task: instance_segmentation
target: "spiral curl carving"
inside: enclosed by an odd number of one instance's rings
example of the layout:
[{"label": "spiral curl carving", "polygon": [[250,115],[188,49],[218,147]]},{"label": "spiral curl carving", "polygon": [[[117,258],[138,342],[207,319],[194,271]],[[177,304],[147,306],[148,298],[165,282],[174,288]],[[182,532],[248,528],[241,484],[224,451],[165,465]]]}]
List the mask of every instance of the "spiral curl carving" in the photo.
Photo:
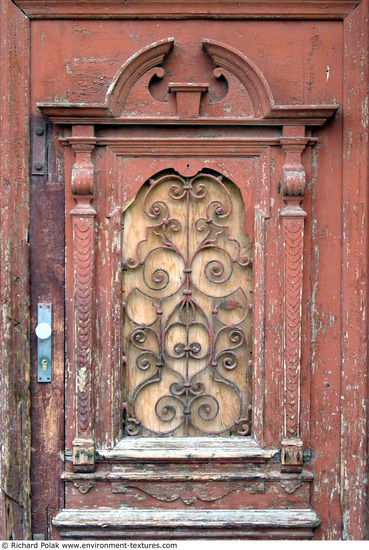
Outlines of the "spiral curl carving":
[{"label": "spiral curl carving", "polygon": [[181,183],[177,183],[170,186],[168,194],[170,198],[174,199],[175,200],[180,200],[185,197],[186,193],[186,188],[185,184],[182,180]]},{"label": "spiral curl carving", "polygon": [[227,370],[233,370],[237,368],[238,366],[238,359],[236,353],[235,353],[230,350],[226,350],[219,353],[217,358],[221,363],[223,367]]},{"label": "spiral curl carving", "polygon": [[139,345],[145,343],[147,337],[144,329],[139,328],[135,330],[131,337],[132,341],[133,344],[137,347],[141,346]]},{"label": "spiral curl carving", "polygon": [[223,284],[227,282],[231,278],[233,271],[232,261],[229,257],[228,274],[226,268],[223,262],[219,259],[215,258],[206,263],[204,269],[204,273],[208,281],[209,281],[215,284]]},{"label": "spiral curl carving", "polygon": [[216,398],[208,394],[206,395],[202,395],[201,398],[205,397],[208,401],[199,405],[197,409],[197,413],[200,418],[204,421],[209,422],[213,420],[218,416],[220,408],[219,403]]},{"label": "spiral curl carving", "polygon": [[164,395],[158,400],[155,405],[155,412],[157,416],[162,422],[169,423],[173,421],[176,417],[177,413],[177,408],[174,406],[173,401],[183,406],[182,401],[175,396],[171,395],[171,396]]},{"label": "spiral curl carving", "polygon": [[149,289],[158,291],[163,289],[167,287],[170,281],[170,277],[168,272],[162,268],[156,268],[151,274],[151,279],[152,283],[157,286],[153,286],[147,282],[146,273],[145,268],[143,272],[143,277],[146,284]]},{"label": "spiral curl carving", "polygon": [[151,351],[144,351],[137,356],[136,360],[136,364],[137,368],[141,371],[147,371],[152,368],[161,366],[159,361],[159,357],[154,353]]},{"label": "spiral curl carving", "polygon": [[152,218],[158,218],[167,219],[169,214],[169,209],[167,205],[164,201],[155,201],[151,206],[148,212],[147,213],[148,216]]},{"label": "spiral curl carving", "polygon": [[202,395],[205,391],[205,384],[202,382],[197,381],[193,383],[192,384],[189,390],[191,394],[197,396]]},{"label": "spiral curl carving", "polygon": [[206,197],[208,193],[208,188],[205,184],[201,183],[199,183],[195,186],[192,186],[191,190],[190,188],[190,194],[193,198],[198,199],[202,199]]}]

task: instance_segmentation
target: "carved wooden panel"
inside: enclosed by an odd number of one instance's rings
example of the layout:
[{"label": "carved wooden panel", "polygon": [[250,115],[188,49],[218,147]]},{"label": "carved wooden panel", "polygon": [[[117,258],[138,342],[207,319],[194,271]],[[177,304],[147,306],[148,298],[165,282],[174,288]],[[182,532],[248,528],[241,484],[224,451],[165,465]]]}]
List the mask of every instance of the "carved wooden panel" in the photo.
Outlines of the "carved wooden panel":
[{"label": "carved wooden panel", "polygon": [[[275,93],[275,82],[257,66],[260,60],[246,47],[239,51],[223,42],[227,37],[209,32],[209,38],[190,38],[191,46],[175,37],[153,41],[128,57],[106,90],[104,103],[38,105],[60,125],[73,125],[71,138],[67,128],[62,142],[71,146],[76,157],[74,167],[65,173],[72,174],[72,195],[68,198],[67,242],[74,248],[67,250],[67,270],[73,264],[75,278],[67,280],[68,316],[73,328],[70,379],[67,395],[69,413],[67,424],[67,470],[73,441],[74,477],[66,480],[66,514],[60,513],[55,522],[65,536],[71,536],[70,520],[80,532],[103,525],[101,535],[122,533],[131,528],[131,516],[95,514],[97,499],[147,521],[146,510],[170,508],[176,521],[191,517],[191,508],[202,508],[218,523],[217,509],[222,510],[220,527],[228,529],[227,510],[292,510],[310,512],[310,490],[301,471],[309,456],[307,387],[308,363],[301,350],[310,316],[303,316],[307,290],[303,253],[309,262],[309,231],[304,245],[304,219],[311,223],[309,195],[304,199],[305,179],[311,178],[310,147],[318,141],[309,128],[322,125],[338,108],[329,101],[304,105],[305,95],[296,102]],[[239,475],[269,474],[273,469],[276,483],[251,484]],[[202,473],[203,478],[189,481],[185,468]],[[257,514],[247,518],[256,537]],[[232,517],[232,534],[238,535],[236,517]],[[300,529],[305,518],[299,516],[294,528]],[[75,510],[86,510],[76,521]],[[151,529],[157,529],[152,516]]]},{"label": "carved wooden panel", "polygon": [[248,435],[251,431],[252,321],[252,248],[244,229],[244,207],[240,193],[232,182],[211,171],[204,171],[187,178],[172,171],[159,175],[144,186],[124,216],[123,251],[125,309],[124,342],[125,350],[125,385],[127,413],[126,435],[175,435],[190,436],[226,434]]}]

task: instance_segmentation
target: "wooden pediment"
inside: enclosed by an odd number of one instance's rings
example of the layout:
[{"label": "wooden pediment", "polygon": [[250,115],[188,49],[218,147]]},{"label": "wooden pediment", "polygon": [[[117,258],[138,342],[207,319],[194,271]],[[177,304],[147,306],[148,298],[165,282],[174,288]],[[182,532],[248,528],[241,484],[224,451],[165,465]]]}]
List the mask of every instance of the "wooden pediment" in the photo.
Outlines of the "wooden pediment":
[{"label": "wooden pediment", "polygon": [[[118,70],[107,91],[104,104],[38,104],[39,109],[57,123],[68,124],[86,123],[91,124],[149,124],[234,125],[291,125],[320,126],[339,109],[337,105],[275,105],[271,89],[265,77],[258,67],[243,54],[234,48],[218,41],[204,38],[202,42],[202,55],[209,56],[214,66],[213,70],[203,76],[201,81],[195,81],[192,77],[184,81],[182,76],[177,77],[175,69],[170,78],[163,66],[172,49],[176,48],[174,38],[167,38],[147,46],[129,58]],[[220,96],[214,92],[218,80],[221,84],[224,93]],[[160,98],[155,92],[155,85],[160,81],[163,92]]]},{"label": "wooden pediment", "polygon": [[232,76],[240,82],[244,89],[243,97],[238,100],[245,100],[245,95],[251,104],[254,118],[262,118],[267,115],[274,105],[274,101],[272,92],[264,76],[252,61],[234,48],[215,40],[203,39],[203,48],[210,56],[216,66],[214,73],[215,78],[222,76],[227,79],[227,75]]},{"label": "wooden pediment", "polygon": [[[218,41],[203,39],[203,53],[209,55],[215,66],[213,73],[205,76],[206,82],[183,81],[168,82],[165,100],[161,102],[151,91],[151,83],[156,79],[165,79],[165,71],[161,65],[174,45],[174,38],[168,38],[145,47],[134,55],[121,67],[109,88],[106,98],[105,104],[114,117],[144,117],[187,118],[262,118],[269,113],[274,104],[273,95],[265,78],[255,64],[237,50]],[[212,90],[215,80],[223,80],[225,92],[222,98],[212,98]],[[176,73],[172,76],[176,80]]]},{"label": "wooden pediment", "polygon": [[164,70],[160,67],[165,57],[173,47],[174,39],[170,38],[156,42],[142,49],[127,60],[118,71],[110,86],[106,95],[105,104],[108,110],[115,116],[120,116],[127,114],[126,109],[126,105],[128,97],[139,81],[138,89],[141,90],[143,79],[144,88],[148,86],[149,82],[153,77],[162,78],[164,74]]}]

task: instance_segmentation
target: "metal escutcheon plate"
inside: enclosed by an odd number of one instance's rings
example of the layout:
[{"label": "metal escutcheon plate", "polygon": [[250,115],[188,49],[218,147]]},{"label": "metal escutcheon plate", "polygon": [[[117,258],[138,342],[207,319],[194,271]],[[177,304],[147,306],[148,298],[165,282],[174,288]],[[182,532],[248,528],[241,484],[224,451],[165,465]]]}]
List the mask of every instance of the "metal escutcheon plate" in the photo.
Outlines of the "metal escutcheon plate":
[{"label": "metal escutcheon plate", "polygon": [[43,383],[48,383],[52,381],[52,303],[38,303],[38,324],[36,329],[37,341],[38,370],[37,377],[38,382]]}]

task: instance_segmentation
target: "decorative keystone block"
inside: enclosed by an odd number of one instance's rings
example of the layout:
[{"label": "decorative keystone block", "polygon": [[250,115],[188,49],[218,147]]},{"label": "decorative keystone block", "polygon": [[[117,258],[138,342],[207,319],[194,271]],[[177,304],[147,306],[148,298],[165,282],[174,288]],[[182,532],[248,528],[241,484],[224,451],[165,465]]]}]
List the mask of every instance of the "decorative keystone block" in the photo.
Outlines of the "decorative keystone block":
[{"label": "decorative keystone block", "polygon": [[180,118],[197,118],[199,114],[201,95],[207,92],[209,86],[207,83],[203,84],[187,83],[169,83],[169,91],[176,94],[177,111]]}]

